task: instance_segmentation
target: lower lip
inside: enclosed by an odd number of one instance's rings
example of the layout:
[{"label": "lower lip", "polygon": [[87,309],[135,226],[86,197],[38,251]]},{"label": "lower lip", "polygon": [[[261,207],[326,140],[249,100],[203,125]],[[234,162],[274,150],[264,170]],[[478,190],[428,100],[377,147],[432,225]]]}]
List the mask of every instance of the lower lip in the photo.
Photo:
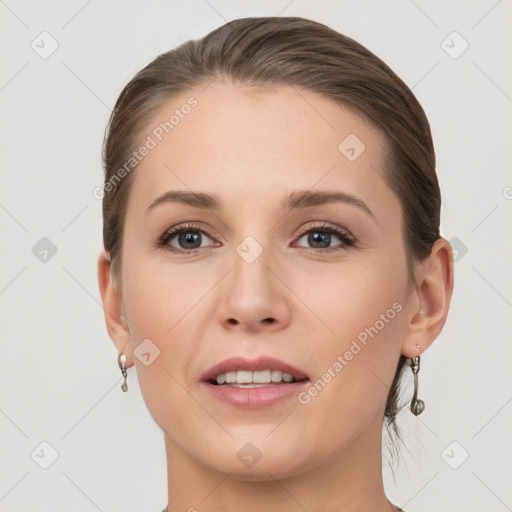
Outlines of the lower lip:
[{"label": "lower lip", "polygon": [[213,396],[223,402],[236,407],[247,409],[255,409],[270,406],[286,398],[296,395],[306,387],[309,381],[308,379],[302,381],[284,384],[277,384],[254,388],[240,388],[223,385],[215,385],[209,382],[205,381],[201,383]]}]

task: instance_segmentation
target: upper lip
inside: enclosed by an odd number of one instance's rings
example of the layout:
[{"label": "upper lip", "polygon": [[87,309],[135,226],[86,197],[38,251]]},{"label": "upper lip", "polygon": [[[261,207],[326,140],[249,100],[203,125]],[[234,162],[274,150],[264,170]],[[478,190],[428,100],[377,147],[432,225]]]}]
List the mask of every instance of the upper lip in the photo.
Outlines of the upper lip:
[{"label": "upper lip", "polygon": [[231,371],[245,370],[246,371],[274,370],[279,370],[285,373],[291,374],[296,380],[302,380],[308,378],[304,372],[285,362],[270,356],[260,356],[252,359],[245,356],[236,356],[227,359],[215,365],[205,372],[200,378],[202,381],[215,380],[218,375]]}]

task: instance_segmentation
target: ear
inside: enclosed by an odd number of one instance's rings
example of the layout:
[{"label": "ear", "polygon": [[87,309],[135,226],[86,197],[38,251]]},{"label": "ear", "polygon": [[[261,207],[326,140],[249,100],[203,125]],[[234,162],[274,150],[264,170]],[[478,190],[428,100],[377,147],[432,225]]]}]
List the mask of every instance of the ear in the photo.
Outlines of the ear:
[{"label": "ear", "polygon": [[112,277],[110,256],[108,252],[102,251],[98,258],[98,280],[100,293],[103,305],[105,320],[108,333],[113,342],[116,347],[118,354],[123,353],[127,356],[126,368],[134,365],[133,353],[128,326],[126,321],[121,289],[117,287]]},{"label": "ear", "polygon": [[439,335],[446,321],[453,289],[453,256],[452,249],[448,241],[441,237],[433,244],[430,256],[419,265],[416,274],[417,284],[413,292],[414,296],[411,301],[410,318],[406,327],[407,331],[402,347],[402,354],[407,357],[412,358],[418,355],[417,344],[420,348],[418,353],[423,353]]}]

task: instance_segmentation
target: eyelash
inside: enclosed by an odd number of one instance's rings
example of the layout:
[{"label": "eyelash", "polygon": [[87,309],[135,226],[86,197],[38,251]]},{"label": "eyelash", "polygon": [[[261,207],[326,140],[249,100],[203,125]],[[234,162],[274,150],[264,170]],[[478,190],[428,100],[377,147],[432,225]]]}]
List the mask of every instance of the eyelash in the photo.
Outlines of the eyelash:
[{"label": "eyelash", "polygon": [[[302,247],[304,249],[315,252],[327,252],[339,250],[355,245],[356,240],[349,232],[342,228],[333,226],[329,224],[320,223],[316,225],[312,226],[302,232],[298,237],[298,240],[310,232],[315,232],[334,234],[338,236],[342,242],[339,247],[320,248]],[[186,232],[199,232],[206,235],[211,239],[215,238],[207,232],[207,230],[195,223],[188,223],[166,231],[155,243],[155,248],[166,248],[172,252],[193,254],[200,250],[206,248],[198,248],[189,250],[176,248],[168,245],[168,242],[176,235]]]}]

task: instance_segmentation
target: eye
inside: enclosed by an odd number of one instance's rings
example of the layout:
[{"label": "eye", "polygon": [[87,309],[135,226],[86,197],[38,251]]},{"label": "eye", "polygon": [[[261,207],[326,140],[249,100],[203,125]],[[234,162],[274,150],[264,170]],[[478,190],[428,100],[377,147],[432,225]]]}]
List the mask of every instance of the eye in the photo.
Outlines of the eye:
[{"label": "eye", "polygon": [[[199,249],[203,249],[215,245],[219,245],[218,243],[208,244],[207,239],[213,241],[205,229],[199,225],[192,223],[175,227],[167,231],[157,240],[155,244],[157,248],[166,248],[174,252],[189,253],[193,253]],[[305,249],[324,251],[337,250],[341,250],[353,245],[356,240],[348,231],[338,226],[327,224],[322,224],[314,226],[303,232],[299,240],[306,239],[306,243],[311,245]],[[333,239],[333,235],[341,241],[337,246],[331,246]]]},{"label": "eye", "polygon": [[203,248],[209,246],[208,244],[203,244],[206,238],[212,240],[203,228],[195,224],[187,224],[172,229],[164,233],[157,242],[157,247],[162,247],[166,246],[169,249],[178,252],[192,252],[197,249]]},{"label": "eye", "polygon": [[[354,237],[346,230],[338,226],[334,226],[322,224],[323,225],[318,225],[305,231],[299,240],[306,239],[306,242],[311,245],[307,249],[332,250],[337,250],[345,248],[345,247],[354,245],[355,241]],[[338,246],[331,246],[331,242],[333,241],[333,235],[342,241]]]}]

